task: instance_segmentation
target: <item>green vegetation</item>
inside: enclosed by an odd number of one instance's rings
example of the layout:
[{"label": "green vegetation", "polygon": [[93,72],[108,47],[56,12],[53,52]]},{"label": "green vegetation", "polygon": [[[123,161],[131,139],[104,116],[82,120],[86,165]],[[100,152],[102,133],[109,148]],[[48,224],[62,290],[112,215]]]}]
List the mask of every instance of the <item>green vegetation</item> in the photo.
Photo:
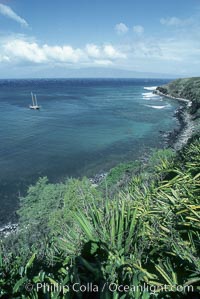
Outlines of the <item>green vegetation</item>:
[{"label": "green vegetation", "polygon": [[[154,151],[150,157],[131,163],[121,164],[111,170],[103,181],[95,188],[86,177],[81,180],[69,179],[65,183],[55,184],[50,184],[46,178],[40,178],[34,186],[30,186],[26,196],[20,199],[19,218],[19,227],[16,233],[12,233],[0,242],[0,298],[36,299],[47,298],[87,299],[91,298],[108,299],[152,299],[183,298],[188,292],[191,299],[195,291],[200,296],[200,141],[197,135],[191,138],[183,149],[176,153],[169,149]],[[184,87],[178,96],[186,97]],[[171,86],[176,88],[179,81],[175,81]],[[185,79],[186,86],[189,79]]]},{"label": "green vegetation", "polygon": [[158,90],[167,95],[167,94],[174,97],[186,99],[192,101],[192,105],[190,109],[190,114],[198,113],[199,116],[200,114],[200,110],[199,112],[200,104],[200,77],[193,77],[195,78],[190,78],[178,79],[171,82],[170,83],[157,88],[157,90]]},{"label": "green vegetation", "polygon": [[118,165],[110,170],[106,177],[96,189],[100,191],[104,194],[102,195],[109,197],[110,199],[114,197],[119,193],[119,190],[124,192],[128,192],[129,188],[129,184],[134,176],[140,175],[144,181],[152,180],[153,177],[156,178],[158,169],[161,163],[166,160],[170,161],[174,158],[175,154],[171,149],[166,149],[162,150],[152,150],[152,152],[149,156],[141,158],[141,161],[137,161],[126,163],[122,163]]},{"label": "green vegetation", "polygon": [[101,182],[97,189],[101,191],[105,196],[109,196],[109,198],[113,198],[114,197],[117,192],[118,194],[119,189],[126,189],[128,183],[132,177],[134,175],[140,172],[142,166],[140,161],[136,161],[134,162],[126,163],[122,163],[111,169],[104,180]]},{"label": "green vegetation", "polygon": [[[124,190],[119,189],[111,199],[105,196],[98,188],[94,188],[86,178],[81,181],[72,179],[63,184],[49,184],[46,178],[40,178],[36,185],[29,188],[27,196],[21,199],[20,218],[20,227],[17,235],[10,235],[1,243],[0,274],[0,294],[6,298],[173,298],[182,298],[184,291],[175,292],[175,286],[180,285],[186,287],[191,284],[195,290],[199,291],[200,273],[200,261],[199,257],[200,249],[200,208],[199,204],[200,196],[200,144],[198,138],[193,141],[176,156],[169,150],[155,152],[146,164],[136,175],[132,176]],[[72,287],[75,283],[87,286],[88,282],[102,290],[105,283],[107,287],[101,293],[81,292],[73,292]],[[43,288],[36,291],[36,285],[45,285],[65,286],[66,295],[59,290],[51,292]],[[113,289],[115,284],[133,287],[129,292],[109,291],[110,282]],[[137,289],[138,285],[154,286],[155,292]],[[111,172],[114,181],[118,169],[122,176],[122,165]],[[35,286],[29,292],[24,286],[29,284]],[[163,291],[161,285],[167,285],[167,289]]]}]

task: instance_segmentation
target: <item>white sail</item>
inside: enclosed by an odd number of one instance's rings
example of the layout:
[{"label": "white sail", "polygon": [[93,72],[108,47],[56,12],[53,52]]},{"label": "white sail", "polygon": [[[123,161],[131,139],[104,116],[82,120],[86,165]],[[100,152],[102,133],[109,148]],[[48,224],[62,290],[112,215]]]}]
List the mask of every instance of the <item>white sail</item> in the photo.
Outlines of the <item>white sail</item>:
[{"label": "white sail", "polygon": [[34,97],[32,91],[31,94],[33,106],[35,105],[34,101]]},{"label": "white sail", "polygon": [[35,110],[40,109],[40,106],[38,106],[37,99],[36,95],[31,92],[32,101],[32,105],[29,106],[30,109],[34,109]]},{"label": "white sail", "polygon": [[37,102],[37,98],[35,94],[35,106],[38,106]]}]

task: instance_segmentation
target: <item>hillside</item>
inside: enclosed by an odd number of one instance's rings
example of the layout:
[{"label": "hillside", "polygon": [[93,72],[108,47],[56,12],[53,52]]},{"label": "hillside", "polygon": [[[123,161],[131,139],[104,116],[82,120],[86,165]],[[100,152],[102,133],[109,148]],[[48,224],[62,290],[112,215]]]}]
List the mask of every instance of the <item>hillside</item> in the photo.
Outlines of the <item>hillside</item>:
[{"label": "hillside", "polygon": [[181,98],[186,99],[192,102],[192,107],[191,105],[190,112],[191,114],[196,113],[200,114],[199,110],[200,106],[200,77],[193,77],[195,78],[190,78],[178,79],[171,82],[165,85],[158,87],[157,86],[157,91],[162,93],[162,94],[171,96],[177,98]]}]

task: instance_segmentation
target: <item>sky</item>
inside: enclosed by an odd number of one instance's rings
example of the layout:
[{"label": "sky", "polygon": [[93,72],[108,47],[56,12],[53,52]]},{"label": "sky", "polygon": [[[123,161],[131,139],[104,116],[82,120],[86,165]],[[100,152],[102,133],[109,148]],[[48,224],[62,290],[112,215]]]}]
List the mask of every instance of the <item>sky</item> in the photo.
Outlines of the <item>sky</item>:
[{"label": "sky", "polygon": [[60,0],[56,1],[48,0],[0,0],[0,78],[68,77],[80,74],[91,75],[91,69],[100,70],[102,75],[108,71],[113,70],[120,75],[120,70],[130,72],[136,72],[162,74],[164,78],[169,76],[180,77],[199,76],[200,64],[200,0],[182,0],[71,0]]}]

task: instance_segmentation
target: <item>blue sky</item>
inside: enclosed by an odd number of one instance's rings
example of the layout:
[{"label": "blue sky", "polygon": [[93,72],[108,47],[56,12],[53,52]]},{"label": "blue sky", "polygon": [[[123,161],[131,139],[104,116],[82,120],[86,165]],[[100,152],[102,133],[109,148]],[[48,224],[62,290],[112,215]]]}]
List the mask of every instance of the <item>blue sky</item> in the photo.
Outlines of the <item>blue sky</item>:
[{"label": "blue sky", "polygon": [[168,74],[176,76],[198,76],[200,67],[200,5],[199,0],[184,1],[180,0],[122,0],[75,0],[43,1],[35,0],[0,0],[0,77],[60,77],[70,76],[70,71],[86,69],[86,77],[88,68],[104,68],[105,72],[110,69],[122,69],[128,71],[162,73],[167,76]]}]

